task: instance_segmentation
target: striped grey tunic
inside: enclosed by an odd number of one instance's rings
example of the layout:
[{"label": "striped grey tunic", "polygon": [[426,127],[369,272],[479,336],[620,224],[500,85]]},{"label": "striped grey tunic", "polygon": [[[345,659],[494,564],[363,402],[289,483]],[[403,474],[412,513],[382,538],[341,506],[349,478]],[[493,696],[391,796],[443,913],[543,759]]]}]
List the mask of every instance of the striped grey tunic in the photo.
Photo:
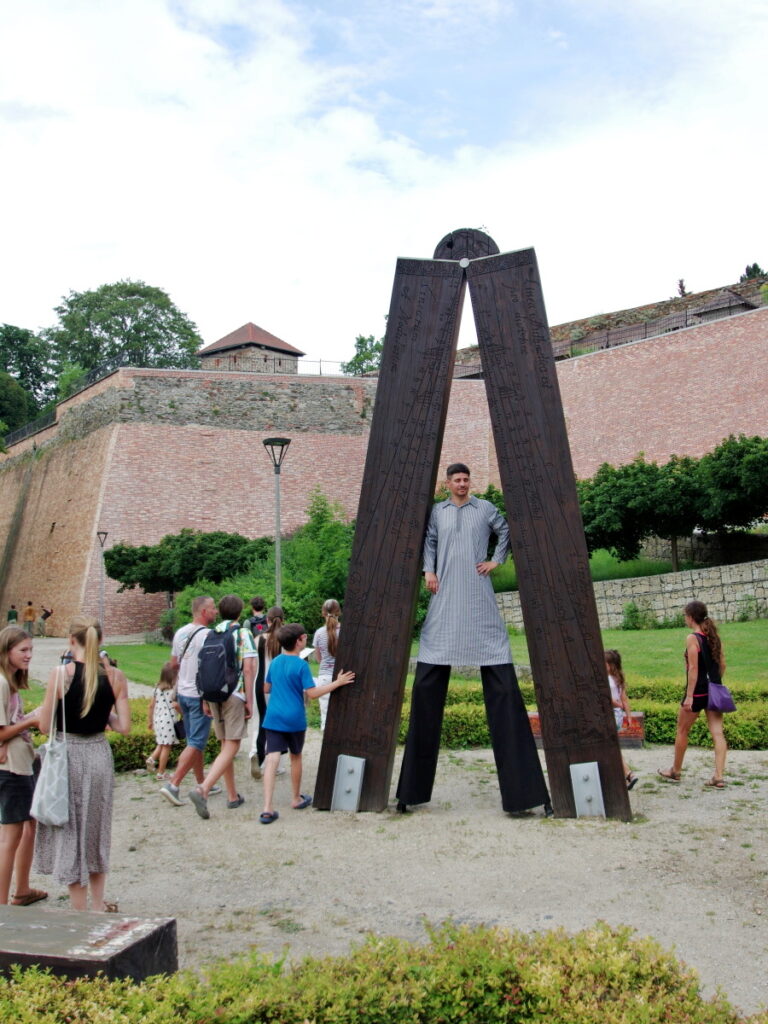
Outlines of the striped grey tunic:
[{"label": "striped grey tunic", "polygon": [[425,537],[423,563],[425,572],[436,572],[439,585],[438,593],[432,596],[420,640],[418,662],[439,665],[498,665],[512,662],[507,631],[497,606],[490,578],[477,573],[476,565],[486,560],[490,534],[496,534],[497,544],[491,560],[502,563],[509,553],[509,530],[504,518],[491,502],[471,496],[466,504],[457,507],[450,499],[434,505]]}]

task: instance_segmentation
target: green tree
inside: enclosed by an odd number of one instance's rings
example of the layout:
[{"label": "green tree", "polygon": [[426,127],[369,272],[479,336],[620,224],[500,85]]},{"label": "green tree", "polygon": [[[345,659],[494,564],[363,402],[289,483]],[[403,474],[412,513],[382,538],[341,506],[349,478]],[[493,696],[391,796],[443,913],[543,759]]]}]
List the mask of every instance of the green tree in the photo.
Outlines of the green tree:
[{"label": "green tree", "polygon": [[56,365],[76,364],[88,371],[103,365],[113,367],[121,365],[163,368],[188,368],[199,366],[195,353],[203,344],[195,326],[175,305],[163,290],[140,281],[122,281],[85,292],[71,292],[56,309],[60,324],[46,332],[46,337],[53,343]]},{"label": "green tree", "polygon": [[265,557],[273,543],[265,538],[252,540],[235,533],[213,532],[207,533],[185,529],[178,534],[167,535],[156,545],[133,546],[119,543],[104,552],[105,567],[109,577],[121,583],[120,591],[139,587],[147,593],[179,591],[201,579],[218,582],[248,568],[255,560]]},{"label": "green tree", "polygon": [[591,479],[576,482],[589,553],[604,547],[622,561],[637,558],[643,540],[653,532],[651,521],[654,494],[659,484],[659,467],[654,463],[647,463],[641,455],[632,462],[617,468],[605,462]]},{"label": "green tree", "polygon": [[716,532],[748,527],[768,511],[768,439],[755,436],[749,437],[742,434],[737,437],[731,435],[701,459],[701,477],[705,496],[699,526]]},{"label": "green tree", "polygon": [[759,264],[755,262],[751,265],[747,265],[744,272],[740,278],[739,283],[743,283],[751,279],[766,276],[766,272],[761,268]]},{"label": "green tree", "polygon": [[700,522],[704,500],[704,488],[702,482],[699,460],[673,455],[668,462],[658,467],[655,487],[649,503],[647,526],[649,536],[654,535],[670,541],[672,568],[674,572],[679,571],[678,537],[689,537]]},{"label": "green tree", "polygon": [[0,419],[5,425],[5,432],[11,432],[26,424],[32,417],[34,413],[34,400],[22,386],[17,379],[6,372],[0,372]]},{"label": "green tree", "polygon": [[355,354],[350,361],[341,363],[341,370],[343,374],[362,376],[366,374],[378,371],[380,365],[384,342],[384,337],[376,340],[374,335],[364,336],[358,335],[355,341]]},{"label": "green tree", "polygon": [[63,401],[75,392],[83,378],[86,376],[87,372],[81,365],[65,362],[60,370],[56,390],[56,401]]},{"label": "green tree", "polygon": [[0,327],[0,371],[12,375],[32,398],[33,413],[41,408],[52,397],[54,377],[51,367],[50,346],[30,330],[3,323]]},{"label": "green tree", "polygon": [[[288,621],[302,622],[310,634],[322,624],[321,607],[325,599],[333,597],[343,602],[354,533],[354,523],[346,522],[343,510],[317,489],[311,496],[307,510],[308,522],[282,541],[282,604]],[[274,593],[275,572],[274,549],[271,542],[266,556],[253,562],[247,571],[242,570],[216,584],[199,578],[194,587],[188,587],[178,596],[177,605],[180,622],[189,612],[192,599],[199,592],[209,593],[217,599],[226,592],[238,593],[246,602],[256,594],[263,594],[271,602],[269,595]]]}]

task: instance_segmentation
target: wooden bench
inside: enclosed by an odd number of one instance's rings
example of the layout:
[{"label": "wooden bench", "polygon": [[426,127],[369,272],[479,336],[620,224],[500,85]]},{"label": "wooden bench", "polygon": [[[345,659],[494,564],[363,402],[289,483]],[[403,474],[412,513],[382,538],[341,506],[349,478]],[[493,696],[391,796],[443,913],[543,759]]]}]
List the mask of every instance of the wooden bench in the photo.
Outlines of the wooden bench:
[{"label": "wooden bench", "polygon": [[140,981],[152,975],[174,973],[178,968],[176,920],[172,918],[141,918],[120,914],[94,913],[51,908],[41,909],[40,904],[29,907],[0,906],[0,972],[8,973],[13,965],[38,966],[50,969],[52,973],[69,978],[91,977],[100,972],[110,979],[127,978]]},{"label": "wooden bench", "polygon": [[[620,746],[624,748],[642,748],[645,739],[644,724],[644,712],[631,712],[631,721],[625,720],[623,727],[618,733]],[[538,747],[541,747],[541,733],[539,715],[538,711],[528,711],[531,727]]]}]

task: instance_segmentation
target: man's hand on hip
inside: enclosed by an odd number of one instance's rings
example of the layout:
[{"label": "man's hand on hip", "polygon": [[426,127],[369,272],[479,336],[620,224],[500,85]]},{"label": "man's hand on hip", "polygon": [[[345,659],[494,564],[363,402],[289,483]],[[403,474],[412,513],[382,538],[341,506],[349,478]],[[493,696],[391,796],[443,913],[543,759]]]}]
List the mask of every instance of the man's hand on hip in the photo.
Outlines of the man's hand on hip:
[{"label": "man's hand on hip", "polygon": [[477,564],[476,566],[478,574],[486,576],[496,568],[499,563],[492,561],[486,561]]}]

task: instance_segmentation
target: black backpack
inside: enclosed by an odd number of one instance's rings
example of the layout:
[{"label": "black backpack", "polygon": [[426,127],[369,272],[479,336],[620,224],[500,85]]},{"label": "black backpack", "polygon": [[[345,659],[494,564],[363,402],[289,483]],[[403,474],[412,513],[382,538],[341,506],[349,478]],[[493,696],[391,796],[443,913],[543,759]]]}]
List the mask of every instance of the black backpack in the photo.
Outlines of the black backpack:
[{"label": "black backpack", "polygon": [[240,627],[235,623],[223,631],[210,630],[201,647],[198,657],[198,667],[196,681],[198,691],[202,699],[210,703],[222,703],[230,697],[237,687],[239,675],[239,669],[234,632]]}]

